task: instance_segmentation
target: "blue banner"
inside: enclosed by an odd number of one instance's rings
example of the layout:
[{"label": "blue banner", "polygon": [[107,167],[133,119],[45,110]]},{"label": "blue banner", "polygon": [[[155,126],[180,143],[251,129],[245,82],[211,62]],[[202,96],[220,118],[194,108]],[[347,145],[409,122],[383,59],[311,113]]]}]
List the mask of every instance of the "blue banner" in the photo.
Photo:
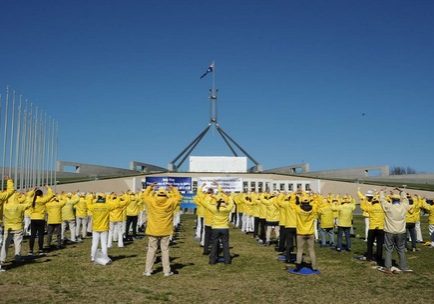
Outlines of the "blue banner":
[{"label": "blue banner", "polygon": [[151,177],[147,177],[143,185],[143,189],[152,184],[156,184],[158,188],[159,187],[167,188],[168,185],[173,185],[171,186],[177,187],[178,191],[182,194],[183,198],[181,204],[181,208],[196,208],[196,205],[192,202],[195,195],[192,191],[192,181],[191,177],[179,177],[153,176]]}]

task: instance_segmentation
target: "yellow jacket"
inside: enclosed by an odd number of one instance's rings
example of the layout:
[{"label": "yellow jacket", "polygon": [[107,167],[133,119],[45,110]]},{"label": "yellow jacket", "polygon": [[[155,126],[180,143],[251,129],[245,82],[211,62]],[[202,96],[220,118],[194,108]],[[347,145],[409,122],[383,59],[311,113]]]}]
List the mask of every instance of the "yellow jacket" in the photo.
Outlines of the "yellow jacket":
[{"label": "yellow jacket", "polygon": [[324,229],[329,228],[334,228],[334,216],[331,204],[326,200],[324,200],[326,201],[319,205],[318,212],[320,223],[320,227]]},{"label": "yellow jacket", "polygon": [[111,210],[110,213],[110,222],[122,222],[123,220],[123,216],[124,210],[125,210],[128,203],[128,201],[124,196],[122,199],[118,197],[114,198],[111,198],[107,201],[110,203],[114,203],[118,206],[117,207]]},{"label": "yellow jacket", "polygon": [[221,205],[219,209],[217,209],[217,204],[219,203],[213,204],[212,203],[205,201],[204,203],[204,207],[210,211],[213,214],[212,229],[228,229],[229,227],[229,215],[234,205],[233,200],[227,197],[221,196],[216,200],[221,200],[225,201],[225,205]]},{"label": "yellow jacket", "polygon": [[87,208],[88,210],[87,203],[85,197],[81,195],[77,204],[74,205],[74,207],[76,211],[76,217],[79,218],[86,218],[87,216]]},{"label": "yellow jacket", "polygon": [[297,235],[313,235],[314,233],[314,221],[317,217],[317,209],[316,205],[310,206],[313,208],[309,211],[306,211],[301,208],[301,203],[300,205],[296,205],[295,209],[296,213],[297,231]]},{"label": "yellow jacket", "polygon": [[143,198],[146,205],[148,218],[146,229],[146,234],[150,236],[158,237],[171,235],[173,232],[173,218],[175,210],[180,203],[182,197],[175,187],[169,189],[169,191],[162,191],[154,192],[151,186],[148,186],[143,194]]},{"label": "yellow jacket", "polygon": [[0,192],[0,224],[2,223],[3,217],[3,208],[2,206],[5,201],[15,192],[13,180],[9,179],[7,181],[7,186],[5,191]]},{"label": "yellow jacket", "polygon": [[265,218],[267,222],[279,222],[279,219],[280,211],[278,207],[275,202],[277,198],[276,196],[270,195],[265,195],[261,196],[261,202],[265,207]]},{"label": "yellow jacket", "polygon": [[138,198],[133,194],[129,194],[129,202],[126,210],[127,214],[127,216],[138,216],[138,215],[140,212],[142,207],[141,207],[144,202]]},{"label": "yellow jacket", "polygon": [[15,200],[11,200],[4,204],[3,208],[4,216],[4,229],[7,230],[11,229],[11,230],[15,231],[23,229],[23,225],[24,215],[25,210],[31,207],[31,202],[19,203]]},{"label": "yellow jacket", "polygon": [[422,205],[423,209],[425,209],[428,213],[429,211],[429,219],[428,217],[429,223],[430,225],[434,225],[434,205],[430,205],[425,200]]},{"label": "yellow jacket", "polygon": [[65,201],[65,204],[62,209],[62,221],[71,221],[75,219],[74,206],[78,203],[80,199],[78,195],[76,194],[75,194],[71,196],[67,195],[61,199]]},{"label": "yellow jacket", "polygon": [[47,203],[46,206],[47,213],[48,215],[47,224],[61,224],[62,222],[62,209],[65,205],[66,203],[63,199],[63,201],[56,199]]},{"label": "yellow jacket", "polygon": [[32,204],[32,207],[30,216],[32,220],[44,220],[45,218],[46,208],[46,204],[53,198],[54,194],[51,188],[49,186],[47,192],[44,196],[36,198],[35,205]]},{"label": "yellow jacket", "polygon": [[343,227],[350,227],[352,226],[353,212],[355,209],[355,204],[350,202],[348,203],[342,203],[341,205],[335,204],[332,205],[332,210],[334,210],[338,211],[338,226]]},{"label": "yellow jacket", "polygon": [[383,230],[384,228],[384,217],[385,217],[383,209],[380,203],[374,203],[366,201],[362,201],[361,203],[361,207],[363,211],[367,213],[369,218],[369,229],[374,230],[374,229],[378,229]]},{"label": "yellow jacket", "polygon": [[120,203],[114,202],[105,202],[105,200],[96,200],[87,206],[92,214],[92,231],[97,232],[104,232],[109,230],[109,223],[110,211],[118,207]]}]

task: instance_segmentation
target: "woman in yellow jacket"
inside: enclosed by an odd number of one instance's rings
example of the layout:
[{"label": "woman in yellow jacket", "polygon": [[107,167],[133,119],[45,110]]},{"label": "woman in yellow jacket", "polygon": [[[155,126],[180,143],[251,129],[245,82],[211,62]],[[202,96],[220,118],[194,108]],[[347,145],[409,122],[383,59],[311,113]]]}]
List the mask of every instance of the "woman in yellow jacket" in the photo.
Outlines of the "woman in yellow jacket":
[{"label": "woman in yellow jacket", "polygon": [[26,203],[26,197],[18,193],[14,193],[3,205],[4,225],[4,236],[5,240],[1,246],[0,263],[0,271],[1,269],[1,265],[6,261],[8,249],[13,239],[15,250],[15,260],[19,260],[21,257],[21,245],[23,238],[23,225],[24,213],[26,209],[30,208],[31,204],[28,200]]},{"label": "woman in yellow jacket", "polygon": [[265,225],[266,229],[265,234],[265,245],[269,246],[271,241],[271,234],[273,230],[275,235],[275,236],[278,241],[279,237],[280,230],[279,221],[280,213],[279,208],[276,202],[278,196],[274,194],[271,195],[265,195],[261,196],[261,202],[265,207]]},{"label": "woman in yellow jacket", "polygon": [[15,191],[13,181],[7,177],[6,177],[3,179],[7,181],[7,183],[6,190],[1,192],[0,193],[0,248],[3,241],[3,226],[2,222],[3,218],[3,204]]},{"label": "woman in yellow jacket", "polygon": [[164,276],[169,276],[173,275],[170,268],[169,247],[170,237],[173,232],[173,221],[174,213],[181,200],[179,192],[176,187],[169,186],[167,191],[161,188],[157,191],[154,191],[155,184],[148,186],[143,194],[143,198],[148,212],[148,221],[146,229],[146,234],[148,237],[148,248],[144,275],[149,276],[151,275],[157,249],[160,247],[161,251]]},{"label": "woman in yellow jacket", "polygon": [[320,231],[321,247],[329,246],[334,247],[335,246],[334,225],[334,216],[332,208],[331,203],[328,199],[324,198],[318,208],[318,212],[320,225],[319,233]]},{"label": "woman in yellow jacket", "polygon": [[213,265],[217,263],[218,259],[218,251],[220,247],[220,241],[223,247],[224,263],[227,264],[231,264],[231,260],[229,248],[229,215],[233,208],[234,204],[232,200],[228,195],[221,194],[216,197],[216,205],[208,201],[204,201],[203,206],[213,214],[212,230],[211,243],[211,250],[209,258],[209,264]]},{"label": "woman in yellow jacket", "polygon": [[407,235],[409,235],[411,240],[411,248],[408,247],[407,242],[407,237],[406,240],[406,246],[407,250],[410,250],[414,252],[417,251],[416,245],[417,241],[416,227],[416,223],[418,219],[420,212],[420,207],[419,202],[416,198],[412,197],[409,195],[407,195],[408,202],[411,207],[407,212],[406,217],[406,227]]},{"label": "woman in yellow jacket", "polygon": [[46,204],[47,216],[48,231],[47,238],[47,247],[50,248],[52,239],[53,233],[55,233],[57,238],[57,249],[60,249],[62,247],[61,236],[62,212],[62,208],[65,206],[66,202],[65,200],[60,200],[59,197],[54,197],[51,201]]},{"label": "woman in yellow jacket", "polygon": [[113,241],[118,241],[118,247],[124,247],[123,238],[124,227],[123,224],[123,215],[124,211],[128,204],[130,199],[130,195],[126,194],[120,197],[113,193],[107,197],[107,202],[115,203],[118,207],[110,211],[110,215],[109,220],[110,218],[108,241],[108,248],[111,248]]},{"label": "woman in yellow jacket", "polygon": [[[129,201],[126,210],[127,219],[126,226],[126,239],[129,240],[137,239],[137,232],[138,216],[140,212],[143,201],[138,198],[134,193],[127,193]],[[129,236],[130,228],[132,229],[132,238]]]},{"label": "woman in yellow jacket", "polygon": [[43,255],[44,236],[46,221],[45,223],[46,209],[46,204],[53,198],[54,194],[51,188],[47,186],[47,193],[44,195],[42,190],[38,189],[31,191],[29,195],[33,195],[30,217],[31,217],[31,234],[29,244],[29,255],[33,255],[34,245],[36,237],[38,237],[38,243],[39,255]]}]

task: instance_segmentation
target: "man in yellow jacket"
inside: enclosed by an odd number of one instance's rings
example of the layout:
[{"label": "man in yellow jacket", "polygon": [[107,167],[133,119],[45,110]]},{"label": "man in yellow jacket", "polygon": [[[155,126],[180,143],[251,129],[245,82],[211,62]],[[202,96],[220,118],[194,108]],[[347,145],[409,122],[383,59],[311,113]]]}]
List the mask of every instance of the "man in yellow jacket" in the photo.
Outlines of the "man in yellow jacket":
[{"label": "man in yellow jacket", "polygon": [[304,196],[299,198],[299,204],[295,206],[296,213],[297,229],[297,248],[296,269],[293,271],[300,271],[302,267],[303,253],[304,247],[307,243],[307,248],[311,262],[311,267],[313,271],[317,270],[315,250],[314,247],[314,224],[317,217],[317,206],[308,197]]},{"label": "man in yellow jacket", "polygon": [[124,247],[123,238],[124,227],[123,224],[123,214],[126,207],[129,202],[130,198],[130,194],[123,194],[122,198],[113,193],[107,197],[108,202],[112,202],[119,206],[118,207],[110,211],[110,222],[108,240],[108,248],[111,248],[113,241],[118,241],[118,247]]},{"label": "man in yellow jacket", "polygon": [[429,224],[429,228],[428,226],[431,244],[430,248],[434,248],[434,203],[432,199],[430,200],[423,201],[422,206],[422,208],[428,212],[429,214],[429,219],[428,217]]},{"label": "man in yellow jacket", "polygon": [[[129,202],[126,209],[127,216],[126,229],[126,239],[129,240],[136,239],[137,237],[137,232],[138,216],[140,212],[142,207],[143,201],[138,198],[134,193],[128,193],[129,197]],[[129,236],[130,228],[132,229],[132,238]]]},{"label": "man in yellow jacket", "polygon": [[342,238],[344,234],[346,241],[346,246],[345,251],[351,251],[351,242],[350,231],[352,226],[353,212],[355,209],[355,205],[351,198],[344,196],[342,200],[341,204],[333,203],[332,210],[338,211],[338,228],[337,247],[336,249],[339,253],[342,249]]},{"label": "man in yellow jacket", "polygon": [[[84,193],[79,193],[79,199],[78,203],[74,205],[76,216],[76,236],[78,237],[78,241],[80,241],[85,238],[86,238],[87,220],[87,205],[85,195]],[[81,232],[80,230],[81,227]]]},{"label": "man in yellow jacket", "polygon": [[13,239],[15,250],[15,260],[19,260],[21,256],[21,245],[23,238],[23,227],[24,211],[30,207],[31,204],[28,200],[26,203],[26,197],[18,193],[14,193],[3,205],[4,225],[5,230],[4,235],[5,240],[1,247],[0,262],[0,270],[2,269],[1,265],[6,261],[8,249]]},{"label": "man in yellow jacket", "polygon": [[170,268],[169,247],[170,237],[173,232],[173,218],[175,210],[180,203],[182,197],[175,187],[169,186],[167,191],[161,188],[157,191],[154,190],[155,184],[154,184],[147,187],[143,194],[143,198],[148,212],[148,221],[145,234],[148,236],[148,248],[144,275],[149,276],[151,275],[157,249],[160,247],[161,251],[164,276],[169,276],[173,275]]}]

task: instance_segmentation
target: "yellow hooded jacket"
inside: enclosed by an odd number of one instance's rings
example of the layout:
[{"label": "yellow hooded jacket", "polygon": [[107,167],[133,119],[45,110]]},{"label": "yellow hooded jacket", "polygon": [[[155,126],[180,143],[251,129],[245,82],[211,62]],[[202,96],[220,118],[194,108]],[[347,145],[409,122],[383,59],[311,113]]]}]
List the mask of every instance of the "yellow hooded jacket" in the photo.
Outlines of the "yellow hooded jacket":
[{"label": "yellow hooded jacket", "polygon": [[46,208],[46,204],[53,198],[54,194],[51,188],[49,186],[47,192],[44,196],[36,198],[35,205],[32,204],[32,208],[31,211],[30,216],[32,220],[44,220],[45,218]]},{"label": "yellow hooded jacket", "polygon": [[48,216],[47,223],[48,224],[61,224],[62,222],[62,208],[65,206],[66,202],[65,200],[59,200],[58,198],[54,198],[54,199],[46,204],[46,208]]}]

